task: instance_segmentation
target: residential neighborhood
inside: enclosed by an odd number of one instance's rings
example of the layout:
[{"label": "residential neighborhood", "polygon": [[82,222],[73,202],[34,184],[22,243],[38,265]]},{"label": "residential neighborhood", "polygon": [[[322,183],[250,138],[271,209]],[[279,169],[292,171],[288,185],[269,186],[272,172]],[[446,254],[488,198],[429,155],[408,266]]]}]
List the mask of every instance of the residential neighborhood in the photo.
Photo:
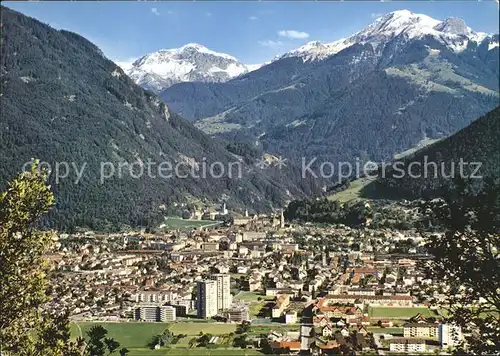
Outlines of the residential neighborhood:
[{"label": "residential neighborhood", "polygon": [[[102,235],[91,232],[58,235],[55,248],[49,257],[55,268],[54,293],[57,297],[52,301],[59,308],[70,308],[72,322],[79,325],[94,323],[126,323],[131,326],[147,323],[168,323],[171,330],[188,329],[178,343],[190,347],[201,347],[254,350],[266,353],[290,354],[307,353],[318,355],[351,351],[388,353],[447,352],[464,339],[459,327],[444,323],[445,310],[431,306],[431,300],[439,300],[446,291],[446,286],[426,278],[418,264],[431,258],[422,247],[423,240],[415,230],[353,229],[342,225],[318,226],[307,224],[286,224],[282,216],[246,216],[234,220],[238,223],[188,229],[167,229],[159,233],[134,232]],[[217,333],[222,324],[235,332]],[[205,343],[205,333],[211,337]]]}]

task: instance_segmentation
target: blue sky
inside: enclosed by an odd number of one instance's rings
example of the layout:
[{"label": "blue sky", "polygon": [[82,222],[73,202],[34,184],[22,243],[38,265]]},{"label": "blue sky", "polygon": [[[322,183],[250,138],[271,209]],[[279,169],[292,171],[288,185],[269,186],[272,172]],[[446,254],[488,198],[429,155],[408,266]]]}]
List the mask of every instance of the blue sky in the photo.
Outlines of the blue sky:
[{"label": "blue sky", "polygon": [[370,24],[378,16],[395,10],[406,9],[418,13],[422,13],[441,20],[448,17],[460,17],[475,31],[499,33],[498,2],[484,0],[479,2],[436,1],[432,2],[402,1],[396,2],[198,2],[3,2],[4,5],[33,17],[58,29],[65,29],[77,32],[99,46],[110,59],[122,62],[128,62],[150,52],[163,48],[175,48],[191,42],[200,43],[213,50],[230,54],[249,64],[266,62],[277,54],[296,48],[312,40],[329,42],[348,36]]}]

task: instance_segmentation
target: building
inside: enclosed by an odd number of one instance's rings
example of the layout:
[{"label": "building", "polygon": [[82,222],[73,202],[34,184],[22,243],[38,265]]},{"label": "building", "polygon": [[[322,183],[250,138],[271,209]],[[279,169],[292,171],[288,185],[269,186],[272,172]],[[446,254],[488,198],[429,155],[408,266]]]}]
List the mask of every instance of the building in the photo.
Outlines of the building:
[{"label": "building", "polygon": [[328,316],[324,315],[316,315],[314,316],[313,317],[313,325],[316,327],[323,327],[329,325],[333,324],[332,323],[331,319]]},{"label": "building", "polygon": [[236,305],[238,306],[233,306],[228,309],[227,310],[227,318],[229,322],[235,322],[240,323],[244,321],[250,320],[249,316],[248,307],[247,305]]},{"label": "building", "polygon": [[215,251],[219,250],[219,243],[217,242],[204,242],[202,245],[202,250],[207,251]]},{"label": "building", "polygon": [[176,309],[176,316],[182,317],[186,317],[189,312],[191,309],[191,301],[179,300],[178,300],[168,304]]},{"label": "building", "polygon": [[363,311],[359,307],[351,306],[341,306],[333,305],[330,299],[326,298],[320,298],[313,309],[319,310],[323,314],[330,318],[342,318],[347,320],[358,319],[363,318]]},{"label": "building", "polygon": [[294,243],[280,243],[279,245],[280,249],[286,252],[294,252],[299,250],[299,245]]},{"label": "building", "polygon": [[213,316],[217,315],[218,310],[217,307],[217,281],[211,280],[206,280],[202,281],[197,281],[197,312],[198,318],[207,319]]},{"label": "building", "polygon": [[404,353],[408,353],[412,354],[426,351],[426,345],[425,340],[419,339],[397,338],[393,338],[395,339],[390,340],[390,345],[389,349],[391,352]]},{"label": "building", "polygon": [[235,217],[234,220],[233,225],[238,226],[244,226],[250,223],[253,219],[247,216],[239,218]]},{"label": "building", "polygon": [[169,291],[158,291],[154,290],[156,291],[139,291],[132,296],[132,298],[135,302],[140,303],[162,303],[169,302],[173,297],[173,293]]},{"label": "building", "polygon": [[438,324],[426,323],[408,323],[403,325],[403,333],[405,338],[411,337],[426,338],[438,338]]},{"label": "building", "polygon": [[450,347],[453,348],[459,346],[462,341],[463,341],[463,337],[460,326],[449,324],[440,324],[438,330],[439,338],[438,336],[440,346],[445,349]]},{"label": "building", "polygon": [[280,294],[288,294],[294,296],[292,297],[297,297],[299,293],[299,291],[291,288],[266,288],[265,293],[266,291],[266,296],[271,296],[275,297],[279,295]]},{"label": "building", "polygon": [[286,294],[281,294],[276,297],[276,301],[275,304],[272,309],[272,318],[280,318],[283,314],[285,310],[288,306],[290,303],[290,295]]},{"label": "building", "polygon": [[242,240],[245,241],[250,241],[261,240],[265,239],[267,234],[266,232],[250,231],[244,231],[242,235]]},{"label": "building", "polygon": [[140,320],[150,322],[170,322],[176,320],[176,311],[174,307],[170,306],[141,306],[137,308],[136,307],[134,315],[136,320]]},{"label": "building", "polygon": [[376,295],[376,291],[375,289],[367,288],[351,288],[347,289],[346,293],[350,295],[369,295],[374,296]]},{"label": "building", "polygon": [[322,335],[325,337],[329,337],[333,335],[335,330],[334,326],[330,324],[326,324],[322,329]]},{"label": "building", "polygon": [[139,307],[135,309],[135,311],[134,315],[136,320],[139,320],[151,322],[156,322],[158,318],[158,307],[156,306],[142,306],[144,307]]},{"label": "building", "polygon": [[232,297],[230,293],[230,274],[215,274],[209,277],[211,280],[216,281],[217,295],[217,309],[218,311],[227,309],[231,306],[232,302]]},{"label": "building", "polygon": [[159,309],[159,321],[164,322],[171,322],[176,320],[176,308],[172,306],[160,306]]},{"label": "building", "polygon": [[285,324],[296,324],[298,319],[296,311],[290,311],[286,313],[285,314]]},{"label": "building", "polygon": [[270,345],[274,352],[278,354],[287,354],[291,352],[299,352],[301,349],[301,342],[299,341],[294,341],[290,340],[290,341],[286,340],[288,341],[275,341],[270,343]]},{"label": "building", "polygon": [[413,301],[411,296],[401,295],[390,296],[368,295],[346,295],[340,294],[342,295],[329,295],[325,298],[329,299],[331,304],[337,303],[354,304],[358,299],[362,303],[366,305],[396,306],[413,307]]}]

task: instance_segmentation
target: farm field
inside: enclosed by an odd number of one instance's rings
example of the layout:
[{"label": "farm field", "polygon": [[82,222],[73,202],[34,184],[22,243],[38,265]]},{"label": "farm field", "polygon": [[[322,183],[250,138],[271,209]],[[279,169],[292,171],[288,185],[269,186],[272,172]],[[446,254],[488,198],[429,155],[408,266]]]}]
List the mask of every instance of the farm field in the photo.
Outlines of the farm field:
[{"label": "farm field", "polygon": [[298,325],[288,325],[282,324],[272,323],[268,325],[252,325],[251,327],[250,334],[254,334],[257,335],[262,334],[266,334],[273,330],[276,331],[285,333],[286,332],[299,332],[300,330],[300,326]]},{"label": "farm field", "polygon": [[253,301],[258,301],[260,297],[262,301],[263,300],[267,297],[266,296],[257,292],[254,292],[242,291],[240,292],[234,296],[234,300],[238,300],[250,302]]},{"label": "farm field", "polygon": [[200,332],[213,334],[215,335],[224,334],[228,333],[235,332],[237,324],[227,324],[205,323],[192,323],[187,322],[183,323],[172,323],[169,329],[171,331],[175,334],[184,334],[194,336],[199,335]]},{"label": "farm field", "polygon": [[382,318],[404,319],[408,319],[414,316],[419,313],[422,313],[426,317],[438,317],[439,315],[434,311],[424,307],[418,307],[414,308],[410,307],[369,307],[369,316],[372,318]]},{"label": "farm field", "polygon": [[146,348],[131,348],[128,356],[197,356],[249,356],[264,355],[256,350],[232,349],[223,349],[188,348],[166,348],[157,350],[153,350]]},{"label": "farm field", "polygon": [[241,301],[247,303],[249,308],[249,312],[250,316],[254,318],[257,317],[261,317],[266,314],[266,311],[262,309],[270,304],[275,299],[272,297],[266,296],[257,292],[240,291],[234,298],[235,301]]},{"label": "farm field", "polygon": [[217,226],[222,222],[216,221],[199,220],[191,219],[183,219],[180,217],[166,217],[164,223],[168,229],[173,229],[188,230],[196,228],[204,227]]},{"label": "farm field", "polygon": [[[101,325],[109,331],[107,336],[113,338],[120,343],[120,348],[125,347],[130,350],[129,356],[182,355],[192,356],[202,355],[223,356],[236,355],[234,356],[245,355],[251,356],[262,354],[258,351],[227,348],[221,345],[219,349],[191,348],[188,347],[189,342],[193,337],[198,336],[200,332],[218,335],[227,334],[236,331],[236,324],[196,323],[191,322],[165,323],[148,323],[130,322],[126,323],[100,322],[71,322],[70,327],[71,334],[74,339],[80,336],[85,336],[87,331],[94,325]],[[152,337],[163,332],[168,327],[175,334],[186,334],[188,336],[179,340],[177,344],[172,345],[171,348],[166,348],[158,350],[151,350],[146,346]]]},{"label": "farm field", "polygon": [[144,323],[132,322],[124,323],[102,322],[71,322],[70,327],[71,334],[74,338],[81,336],[85,337],[87,331],[94,325],[101,325],[108,330],[108,336],[113,338],[120,343],[120,347],[135,348],[147,347],[148,342],[156,335],[161,334],[169,324],[163,323]]},{"label": "farm field", "polygon": [[366,178],[360,178],[351,182],[349,188],[343,191],[338,192],[328,196],[328,200],[337,200],[341,202],[348,202],[355,199],[361,198],[361,191],[366,185],[372,181],[372,179]]}]

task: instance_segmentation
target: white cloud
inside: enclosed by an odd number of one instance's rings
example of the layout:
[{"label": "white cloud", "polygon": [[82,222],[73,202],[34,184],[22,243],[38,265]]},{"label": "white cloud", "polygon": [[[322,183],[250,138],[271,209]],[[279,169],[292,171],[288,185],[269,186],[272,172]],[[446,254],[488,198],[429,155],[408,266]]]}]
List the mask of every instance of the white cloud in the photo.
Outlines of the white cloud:
[{"label": "white cloud", "polygon": [[376,19],[383,16],[385,14],[381,13],[371,13],[371,18]]},{"label": "white cloud", "polygon": [[254,16],[249,16],[249,18],[248,19],[253,21],[258,20],[258,17]]},{"label": "white cloud", "polygon": [[282,37],[285,37],[293,39],[304,39],[309,37],[309,33],[293,30],[283,30],[278,32],[278,35]]},{"label": "white cloud", "polygon": [[151,7],[151,12],[156,15],[159,16],[160,14],[159,10],[155,7],[153,7],[152,9]]},{"label": "white cloud", "polygon": [[266,40],[262,41],[258,41],[258,43],[262,46],[272,48],[276,48],[280,47],[284,45],[284,43],[280,41]]}]

